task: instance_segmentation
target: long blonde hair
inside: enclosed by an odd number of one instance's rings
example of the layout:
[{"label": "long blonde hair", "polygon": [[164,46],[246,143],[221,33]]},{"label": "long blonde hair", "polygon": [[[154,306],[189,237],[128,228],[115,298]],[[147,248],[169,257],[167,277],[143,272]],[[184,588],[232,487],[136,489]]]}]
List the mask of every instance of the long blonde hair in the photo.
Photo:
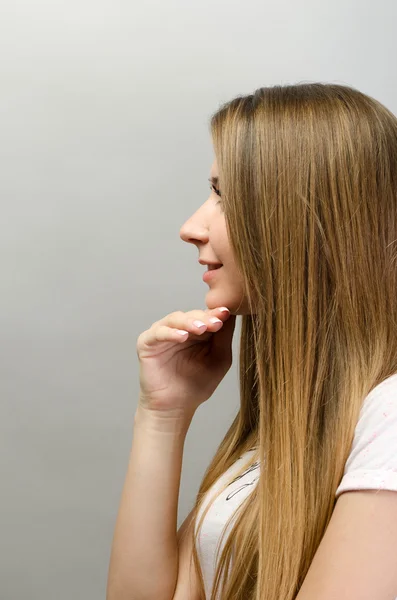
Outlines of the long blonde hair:
[{"label": "long blonde hair", "polygon": [[[377,384],[397,372],[397,277],[396,273],[397,213],[397,119],[382,103],[350,87],[336,84],[310,83],[259,88],[252,94],[236,97],[218,109],[210,123],[230,244],[243,278],[251,314],[242,316],[240,346],[240,409],[204,474],[197,496],[192,527],[196,527],[197,515],[207,491],[244,451],[256,444],[261,467],[258,483],[241,507],[218,562],[211,600],[294,600],[300,588],[327,527],[335,505],[335,493],[343,475],[363,400]],[[204,593],[202,574],[197,551],[197,530],[192,558]]]}]

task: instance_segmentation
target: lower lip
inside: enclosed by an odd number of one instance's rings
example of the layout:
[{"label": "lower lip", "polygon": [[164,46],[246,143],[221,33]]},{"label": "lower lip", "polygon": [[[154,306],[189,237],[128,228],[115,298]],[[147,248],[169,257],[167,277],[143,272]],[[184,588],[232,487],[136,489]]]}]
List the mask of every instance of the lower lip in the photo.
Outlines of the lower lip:
[{"label": "lower lip", "polygon": [[210,281],[214,276],[215,278],[216,274],[220,271],[222,267],[219,267],[219,268],[206,271],[203,276],[203,281],[206,282]]}]

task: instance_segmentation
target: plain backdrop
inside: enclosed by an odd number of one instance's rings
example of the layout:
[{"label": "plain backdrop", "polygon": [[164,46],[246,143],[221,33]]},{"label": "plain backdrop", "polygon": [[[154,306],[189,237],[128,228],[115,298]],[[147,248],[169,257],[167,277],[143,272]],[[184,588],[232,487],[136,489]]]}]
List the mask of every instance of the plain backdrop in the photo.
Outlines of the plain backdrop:
[{"label": "plain backdrop", "polygon": [[[156,320],[175,310],[204,309],[208,284],[203,283],[197,248],[179,239],[180,226],[209,197],[208,178],[214,155],[208,125],[211,114],[225,101],[263,86],[316,81],[351,85],[373,96],[397,114],[396,41],[396,0],[268,1],[258,0],[142,1],[110,0],[1,0],[0,5],[0,498],[0,600],[104,600],[112,537],[132,440],[133,422],[139,391],[136,338]],[[186,439],[179,502],[178,528],[190,510],[204,471],[239,408],[238,369],[240,317],[235,327],[233,366],[211,399],[197,411]]]}]

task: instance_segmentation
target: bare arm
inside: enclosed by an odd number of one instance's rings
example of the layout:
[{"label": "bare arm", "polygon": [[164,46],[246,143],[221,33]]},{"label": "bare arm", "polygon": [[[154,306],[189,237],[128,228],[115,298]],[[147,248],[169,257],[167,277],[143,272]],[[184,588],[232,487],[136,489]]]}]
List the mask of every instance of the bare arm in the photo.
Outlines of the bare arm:
[{"label": "bare arm", "polygon": [[171,600],[174,596],[178,575],[178,551],[177,526],[178,500],[185,438],[193,415],[181,414],[156,417],[152,411],[148,411],[139,405],[134,418],[133,440],[127,472],[117,517],[110,559],[107,587],[107,600]]}]

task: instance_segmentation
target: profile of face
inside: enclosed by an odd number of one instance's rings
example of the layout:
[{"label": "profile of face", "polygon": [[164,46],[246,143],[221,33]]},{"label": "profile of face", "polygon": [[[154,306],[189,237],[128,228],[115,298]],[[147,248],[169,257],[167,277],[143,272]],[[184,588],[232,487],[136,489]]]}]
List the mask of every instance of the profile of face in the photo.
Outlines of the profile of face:
[{"label": "profile of face", "polygon": [[193,244],[198,248],[200,261],[211,263],[222,264],[220,268],[214,271],[212,276],[206,283],[209,287],[205,301],[208,309],[226,306],[232,314],[239,315],[249,314],[248,304],[244,296],[242,279],[234,260],[228,238],[226,224],[222,206],[222,198],[218,196],[218,192],[222,193],[221,184],[219,180],[217,162],[215,158],[210,171],[210,176],[212,188],[209,197],[199,208],[182,226],[180,230],[180,236],[183,241]]}]

